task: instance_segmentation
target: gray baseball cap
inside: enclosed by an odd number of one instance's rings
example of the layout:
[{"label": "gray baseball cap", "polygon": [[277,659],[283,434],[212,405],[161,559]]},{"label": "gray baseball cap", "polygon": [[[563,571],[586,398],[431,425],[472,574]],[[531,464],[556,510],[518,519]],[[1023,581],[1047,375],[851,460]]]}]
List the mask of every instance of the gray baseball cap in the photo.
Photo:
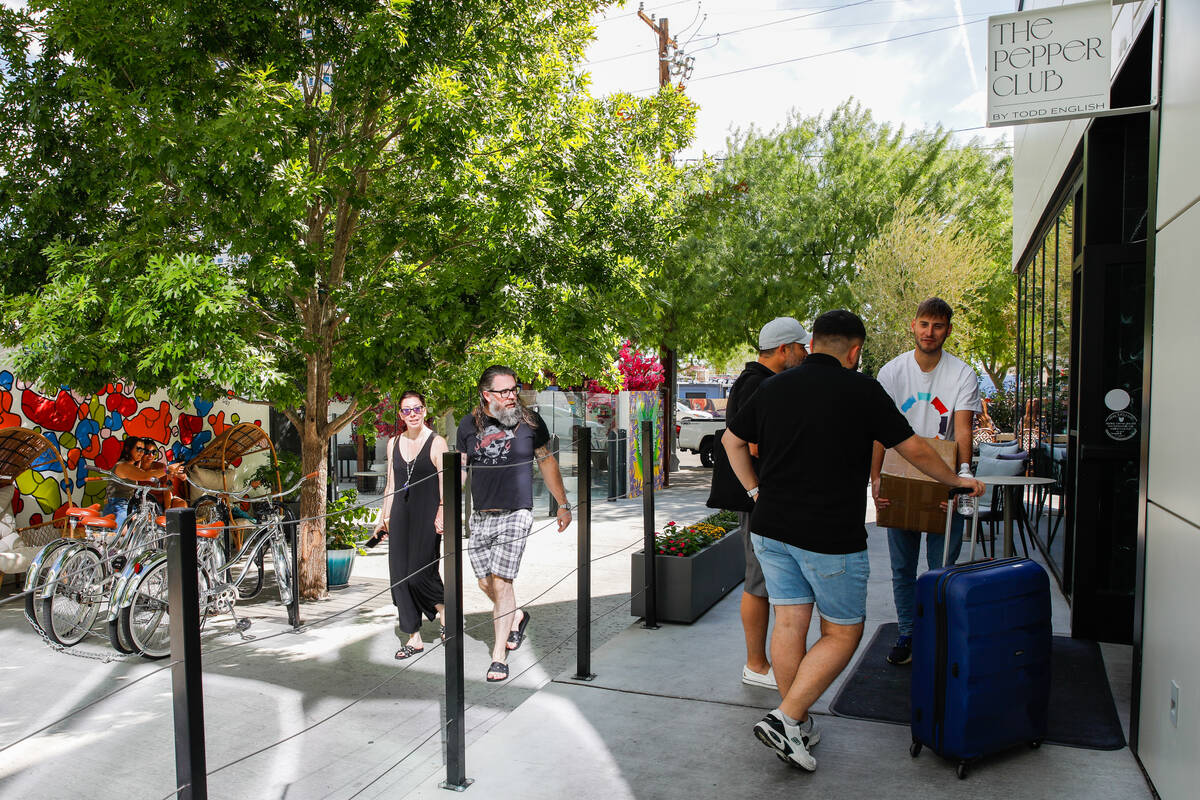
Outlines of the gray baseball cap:
[{"label": "gray baseball cap", "polygon": [[759,350],[770,350],[785,344],[798,343],[806,345],[810,342],[812,337],[796,319],[789,317],[778,317],[767,323],[761,330],[759,336]]}]

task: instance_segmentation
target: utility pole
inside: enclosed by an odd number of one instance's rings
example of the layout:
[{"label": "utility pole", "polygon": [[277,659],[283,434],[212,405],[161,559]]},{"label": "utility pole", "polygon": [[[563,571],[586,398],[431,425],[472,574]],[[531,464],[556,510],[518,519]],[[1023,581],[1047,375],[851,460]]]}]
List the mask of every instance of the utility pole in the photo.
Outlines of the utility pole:
[{"label": "utility pole", "polygon": [[[663,416],[664,421],[662,459],[663,487],[670,487],[669,479],[675,447],[675,385],[676,379],[675,352],[672,348],[664,347],[660,351],[660,361],[663,365],[665,390]],[[659,83],[660,89],[671,84],[671,61],[669,49],[679,45],[670,37],[668,17],[657,20],[651,15],[647,15],[640,4],[637,15],[658,37],[658,51]],[[664,153],[664,161],[671,164],[672,154]]]},{"label": "utility pole", "polygon": [[677,46],[669,34],[669,20],[665,17],[657,22],[653,16],[647,15],[640,5],[637,13],[640,19],[648,25],[658,36],[659,72],[659,87],[667,86],[670,82],[670,61],[668,52],[669,46]]}]

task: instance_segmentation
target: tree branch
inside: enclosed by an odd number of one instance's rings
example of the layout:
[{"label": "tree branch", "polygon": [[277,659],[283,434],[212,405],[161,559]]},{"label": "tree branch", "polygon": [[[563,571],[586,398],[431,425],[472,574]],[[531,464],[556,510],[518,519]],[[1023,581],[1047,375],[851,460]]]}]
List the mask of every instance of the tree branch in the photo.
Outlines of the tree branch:
[{"label": "tree branch", "polygon": [[325,430],[325,438],[331,437],[348,425],[358,419],[369,408],[365,407],[361,408],[358,407],[359,401],[355,398],[348,409],[328,423]]}]

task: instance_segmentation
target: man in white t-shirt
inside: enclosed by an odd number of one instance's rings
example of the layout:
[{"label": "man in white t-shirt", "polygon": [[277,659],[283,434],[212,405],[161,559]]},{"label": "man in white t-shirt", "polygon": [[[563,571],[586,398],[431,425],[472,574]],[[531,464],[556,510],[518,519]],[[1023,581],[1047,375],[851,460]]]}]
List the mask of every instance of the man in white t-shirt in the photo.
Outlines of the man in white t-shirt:
[{"label": "man in white t-shirt", "polygon": [[[917,347],[889,361],[879,372],[877,378],[918,436],[956,441],[957,447],[957,464],[970,463],[972,452],[973,414],[981,410],[977,373],[970,365],[943,350],[944,342],[951,332],[952,309],[943,299],[932,297],[920,303],[911,326]],[[893,594],[898,617],[899,635],[887,658],[888,662],[897,665],[910,663],[916,575],[921,545],[922,532],[889,528],[888,535],[893,578]],[[888,506],[889,500],[879,495],[880,473],[884,452],[883,446],[876,441],[871,469],[872,494],[877,510]],[[926,534],[926,560],[929,570],[942,566],[943,534]],[[954,564],[961,548],[964,518],[956,515],[951,528],[949,563]]]}]

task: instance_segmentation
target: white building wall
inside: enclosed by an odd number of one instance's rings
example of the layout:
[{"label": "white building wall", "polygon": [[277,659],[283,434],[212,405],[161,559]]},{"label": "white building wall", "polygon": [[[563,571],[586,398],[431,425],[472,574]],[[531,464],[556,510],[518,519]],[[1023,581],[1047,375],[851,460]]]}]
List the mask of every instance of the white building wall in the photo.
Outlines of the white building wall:
[{"label": "white building wall", "polygon": [[[1200,428],[1195,424],[1196,348],[1200,340],[1200,318],[1195,309],[1200,294],[1200,158],[1200,50],[1193,41],[1200,28],[1200,0],[1163,0],[1164,39],[1157,200],[1157,234],[1154,270],[1154,300],[1149,462],[1149,482],[1138,755],[1163,800],[1182,800],[1196,796],[1197,757],[1200,752],[1200,626],[1195,612],[1200,606],[1200,494],[1196,491],[1196,454],[1200,452]],[[1015,134],[1013,262],[1015,266],[1046,210],[1086,129],[1086,120],[1018,126]],[[1155,3],[1147,0],[1114,6],[1113,64],[1115,73]],[[1172,682],[1179,687],[1176,722],[1170,721]],[[1025,2],[1026,9],[1061,5],[1063,0]]]},{"label": "white building wall", "polygon": [[[1197,757],[1200,752],[1200,624],[1195,613],[1200,607],[1200,497],[1196,489],[1196,455],[1200,450],[1200,429],[1195,425],[1194,399],[1198,386],[1195,351],[1200,338],[1200,317],[1196,312],[1196,299],[1200,297],[1200,274],[1196,255],[1200,250],[1200,160],[1195,146],[1200,134],[1200,51],[1193,40],[1200,29],[1200,3],[1190,0],[1165,0],[1163,80],[1157,203],[1157,233],[1154,275],[1154,316],[1150,427],[1150,446],[1139,755],[1162,799],[1179,800],[1196,796]],[[1179,685],[1177,723],[1170,721],[1171,681]]]}]

